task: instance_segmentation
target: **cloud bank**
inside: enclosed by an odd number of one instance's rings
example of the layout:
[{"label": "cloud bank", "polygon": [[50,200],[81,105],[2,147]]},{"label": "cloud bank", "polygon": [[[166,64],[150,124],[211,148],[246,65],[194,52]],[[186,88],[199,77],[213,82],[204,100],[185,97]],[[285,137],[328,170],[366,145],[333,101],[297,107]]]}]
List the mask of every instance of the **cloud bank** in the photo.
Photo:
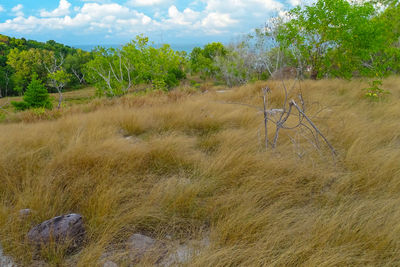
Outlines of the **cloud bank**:
[{"label": "cloud bank", "polygon": [[[270,15],[277,14],[285,8],[285,4],[290,6],[299,2],[295,0],[289,0],[285,3],[277,0],[197,0],[184,4],[180,4],[172,0],[130,0],[124,3],[118,3],[112,0],[81,0],[80,4],[73,4],[71,0],[60,0],[57,8],[51,10],[41,9],[29,15],[23,14],[24,6],[20,4],[15,5],[11,10],[14,16],[3,21],[0,20],[0,32],[6,33],[14,33],[31,35],[49,33],[62,31],[70,39],[79,39],[79,36],[93,36],[93,38],[112,38],[120,40],[130,39],[137,34],[144,33],[149,36],[162,33],[170,39],[182,37],[200,39],[204,36],[230,36],[247,32],[252,28],[260,26]],[[4,7],[0,6],[0,12],[4,11]]]}]

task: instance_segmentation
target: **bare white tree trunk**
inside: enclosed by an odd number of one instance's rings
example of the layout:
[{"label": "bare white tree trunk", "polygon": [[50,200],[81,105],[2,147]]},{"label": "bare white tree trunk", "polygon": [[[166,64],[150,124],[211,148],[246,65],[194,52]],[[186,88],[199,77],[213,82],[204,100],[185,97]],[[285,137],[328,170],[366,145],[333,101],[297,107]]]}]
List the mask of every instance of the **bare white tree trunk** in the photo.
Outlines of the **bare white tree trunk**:
[{"label": "bare white tree trunk", "polygon": [[80,84],[84,83],[85,81],[84,76],[85,76],[84,74],[80,75],[79,74],[73,67],[72,69],[71,69],[76,78],[79,80]]}]

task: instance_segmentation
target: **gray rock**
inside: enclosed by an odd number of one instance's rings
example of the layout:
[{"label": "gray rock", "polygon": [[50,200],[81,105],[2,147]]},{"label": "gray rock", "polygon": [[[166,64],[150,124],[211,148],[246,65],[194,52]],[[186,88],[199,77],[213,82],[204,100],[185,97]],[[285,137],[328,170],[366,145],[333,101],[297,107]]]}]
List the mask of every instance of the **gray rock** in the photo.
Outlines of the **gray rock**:
[{"label": "gray rock", "polygon": [[85,235],[85,228],[84,228],[82,216],[78,214],[69,214],[52,218],[52,219],[45,221],[40,224],[33,227],[28,233],[28,240],[33,244],[39,247],[42,245],[46,245],[53,241],[61,245],[66,245],[70,251],[78,248],[82,245]]},{"label": "gray rock", "polygon": [[117,266],[119,265],[114,262],[110,261],[106,261],[103,265],[103,267],[119,267]]},{"label": "gray rock", "polygon": [[167,254],[159,265],[164,267],[177,266],[188,264],[192,259],[194,257],[200,254],[204,250],[210,246],[210,242],[208,236],[204,236],[202,240],[189,240],[182,244],[177,245],[174,249],[170,249]]},{"label": "gray rock", "polygon": [[138,233],[132,235],[127,242],[127,248],[128,248],[131,261],[135,263],[139,262],[146,254],[156,259],[156,262],[159,262],[167,253],[166,249],[165,244],[156,240],[145,235],[139,234]]},{"label": "gray rock", "polygon": [[16,267],[18,266],[14,263],[12,258],[3,254],[3,251],[1,245],[0,246],[0,266],[3,267]]},{"label": "gray rock", "polygon": [[32,210],[28,208],[27,209],[23,209],[19,210],[19,215],[21,219],[24,219],[28,217],[32,214]]}]

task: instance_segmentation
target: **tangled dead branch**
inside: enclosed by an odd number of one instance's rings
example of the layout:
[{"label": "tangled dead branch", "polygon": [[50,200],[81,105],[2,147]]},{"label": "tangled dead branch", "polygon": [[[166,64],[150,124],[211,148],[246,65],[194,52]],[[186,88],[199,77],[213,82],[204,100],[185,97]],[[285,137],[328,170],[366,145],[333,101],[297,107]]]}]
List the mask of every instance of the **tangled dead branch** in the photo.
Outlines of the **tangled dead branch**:
[{"label": "tangled dead branch", "polygon": [[[320,136],[329,148],[333,156],[337,156],[337,152],[325,136],[306,113],[306,108],[301,89],[300,88],[298,96],[300,103],[299,105],[294,99],[289,100],[289,92],[284,81],[282,81],[282,87],[284,91],[284,100],[281,109],[269,109],[269,95],[271,90],[268,86],[262,89],[264,122],[265,140],[265,147],[267,150],[270,144],[273,149],[277,146],[278,139],[281,129],[292,130],[303,128],[309,131],[312,138],[306,137],[306,138],[316,149],[320,150],[319,139]],[[269,139],[268,126],[269,122],[275,125],[274,137],[271,143]],[[287,126],[288,119],[292,116],[297,116],[298,120],[296,124],[291,126]],[[290,90],[291,91],[293,90],[298,80],[295,80]],[[293,110],[298,110],[296,115]],[[294,140],[295,139],[290,138],[293,144]]]},{"label": "tangled dead branch", "polygon": [[[295,88],[296,84],[301,83],[297,78],[288,90],[286,85],[283,79],[281,82],[284,94],[284,99],[280,108],[270,108],[270,97],[271,89],[267,86],[262,89],[262,93],[263,107],[261,107],[244,103],[230,102],[225,104],[232,104],[241,105],[258,110],[263,113],[264,139],[263,143],[266,150],[270,148],[275,149],[277,146],[279,137],[281,130],[290,130],[295,131],[296,135],[301,137],[309,143],[317,150],[321,149],[319,137],[323,140],[331,152],[333,157],[337,157],[337,152],[332,145],[306,112],[306,107],[301,88],[299,88],[298,96],[298,103],[293,99],[289,99],[290,94]],[[296,139],[289,136],[289,138],[298,151],[300,146],[299,143]],[[270,141],[269,123],[273,125],[273,137]],[[299,157],[302,157],[303,152],[298,152]],[[297,118],[294,124],[293,122],[293,117]],[[320,113],[324,108],[316,112]],[[259,135],[260,141],[262,137]]]}]

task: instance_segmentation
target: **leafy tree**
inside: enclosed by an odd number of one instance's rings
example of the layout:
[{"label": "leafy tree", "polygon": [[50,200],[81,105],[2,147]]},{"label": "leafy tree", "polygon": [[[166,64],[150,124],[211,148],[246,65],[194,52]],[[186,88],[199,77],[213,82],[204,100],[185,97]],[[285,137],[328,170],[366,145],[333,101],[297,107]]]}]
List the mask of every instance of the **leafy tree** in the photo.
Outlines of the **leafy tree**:
[{"label": "leafy tree", "polygon": [[0,64],[0,98],[3,97],[8,96],[9,92],[9,88],[10,89],[12,85],[11,76],[12,75],[12,71],[11,67],[7,66],[1,66]]},{"label": "leafy tree", "polygon": [[387,46],[388,38],[385,29],[384,23],[380,20],[372,18],[377,17],[377,12],[372,4],[367,2],[362,4],[354,3],[352,4],[345,0],[319,0],[314,4],[303,8],[297,7],[289,12],[290,19],[281,29],[278,38],[282,45],[286,47],[293,46],[299,55],[304,65],[311,69],[311,78],[315,79],[330,74],[336,76],[349,78],[356,72],[363,74],[371,74],[370,67],[366,67],[365,63],[371,61],[371,55],[375,55],[381,51]]},{"label": "leafy tree", "polygon": [[179,53],[171,49],[169,45],[165,45],[157,49],[151,46],[147,37],[137,36],[136,39],[125,45],[120,49],[111,48],[107,49],[99,47],[94,53],[92,60],[86,64],[85,70],[86,76],[96,87],[100,95],[104,94],[111,97],[125,94],[131,86],[141,83],[152,84],[153,88],[166,90],[177,84],[184,76],[182,69],[182,63],[184,60]]},{"label": "leafy tree", "polygon": [[62,92],[67,83],[71,80],[71,75],[67,73],[62,69],[60,69],[52,73],[49,73],[48,76],[50,84],[50,86],[56,88],[59,95],[59,97],[57,109],[59,109],[60,108],[63,96],[62,97]]},{"label": "leafy tree", "polygon": [[[8,73],[10,73],[8,88],[7,87],[8,94],[14,95],[23,93],[30,81],[33,73],[37,73],[39,78],[44,81],[47,79],[47,67],[55,64],[54,59],[65,59],[64,62],[65,71],[72,74],[74,73],[78,74],[71,79],[70,85],[76,85],[84,82],[84,78],[82,74],[82,66],[91,59],[91,53],[60,44],[52,40],[45,43],[32,40],[13,38],[0,34],[0,69],[7,67]],[[4,81],[4,76],[1,75],[4,71],[0,71],[0,89],[3,95],[5,90]],[[49,72],[55,72],[53,70]]]},{"label": "leafy tree", "polygon": [[36,74],[32,75],[32,79],[28,86],[23,98],[23,102],[11,102],[12,105],[18,110],[22,110],[30,108],[39,108],[43,107],[44,108],[50,109],[52,108],[52,104],[49,98],[49,95],[47,90],[43,84],[38,78]]},{"label": "leafy tree", "polygon": [[68,54],[65,59],[64,65],[66,73],[67,72],[73,74],[71,81],[74,84],[82,84],[86,83],[85,78],[84,69],[84,65],[89,62],[92,58],[92,57],[91,53],[83,51],[84,50],[78,49],[77,49],[76,53],[72,54]]},{"label": "leafy tree", "polygon": [[41,79],[46,79],[47,73],[45,66],[46,64],[50,64],[52,57],[54,53],[46,50],[35,49],[33,48],[29,50],[20,50],[14,47],[9,53],[7,59],[7,64],[12,67],[15,71],[13,79],[15,81],[15,85],[25,87],[33,77],[34,73]]},{"label": "leafy tree", "polygon": [[222,43],[216,42],[205,45],[203,49],[198,47],[195,47],[190,54],[190,66],[192,73],[200,73],[201,77],[204,79],[208,77],[216,77],[219,71],[218,67],[214,63],[215,57],[223,57],[227,55],[228,51]]}]

